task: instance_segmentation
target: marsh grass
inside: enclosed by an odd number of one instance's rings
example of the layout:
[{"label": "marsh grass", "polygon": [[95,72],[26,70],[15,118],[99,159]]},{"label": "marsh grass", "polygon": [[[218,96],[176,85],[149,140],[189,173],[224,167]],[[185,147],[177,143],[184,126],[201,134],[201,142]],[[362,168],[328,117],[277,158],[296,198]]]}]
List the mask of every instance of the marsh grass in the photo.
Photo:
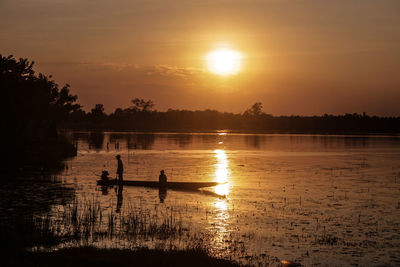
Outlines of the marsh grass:
[{"label": "marsh grass", "polygon": [[115,248],[139,250],[145,248],[166,251],[185,251],[190,250],[201,251],[216,258],[239,262],[248,265],[257,265],[261,261],[277,262],[276,258],[261,258],[251,255],[247,255],[245,245],[240,236],[231,234],[224,239],[218,248],[214,246],[217,233],[211,232],[203,233],[191,230],[189,226],[184,225],[181,213],[170,207],[157,205],[152,208],[145,208],[140,205],[129,203],[119,212],[115,211],[114,207],[108,208],[103,208],[98,198],[75,200],[70,203],[58,206],[54,214],[49,213],[45,215],[34,217],[33,222],[37,232],[36,240],[38,245],[31,250],[39,252],[58,250],[60,248],[94,246],[101,248]]},{"label": "marsh grass", "polygon": [[174,239],[182,237],[184,233],[190,231],[182,226],[182,219],[180,215],[171,208],[162,209],[156,208],[152,210],[130,204],[121,211],[117,212],[112,209],[105,210],[102,208],[99,200],[94,198],[89,200],[85,199],[81,201],[75,199],[70,203],[57,207],[56,216],[52,216],[48,214],[35,217],[33,223],[37,229],[37,232],[42,240],[52,236],[54,238],[60,240],[82,240],[87,243],[95,240],[107,238],[110,239],[117,238],[121,238],[129,240],[135,240],[139,239],[146,240],[159,240]]}]

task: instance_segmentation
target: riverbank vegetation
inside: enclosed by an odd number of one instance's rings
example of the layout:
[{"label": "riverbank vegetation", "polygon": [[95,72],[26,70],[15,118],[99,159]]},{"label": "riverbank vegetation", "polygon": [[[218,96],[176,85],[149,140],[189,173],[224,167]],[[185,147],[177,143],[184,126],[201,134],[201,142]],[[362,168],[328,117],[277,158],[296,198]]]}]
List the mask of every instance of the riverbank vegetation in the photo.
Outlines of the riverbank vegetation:
[{"label": "riverbank vegetation", "polygon": [[8,154],[2,169],[15,169],[26,164],[32,165],[41,164],[51,164],[57,162],[66,157],[75,155],[77,150],[64,138],[58,134],[57,128],[61,122],[72,114],[80,109],[80,105],[76,104],[77,96],[70,94],[69,84],[60,88],[51,77],[40,73],[36,73],[33,69],[34,63],[22,58],[17,60],[11,56],[4,56],[0,55],[0,88],[2,89],[1,106],[3,110],[1,113],[2,121],[1,125],[2,137],[2,147]]}]

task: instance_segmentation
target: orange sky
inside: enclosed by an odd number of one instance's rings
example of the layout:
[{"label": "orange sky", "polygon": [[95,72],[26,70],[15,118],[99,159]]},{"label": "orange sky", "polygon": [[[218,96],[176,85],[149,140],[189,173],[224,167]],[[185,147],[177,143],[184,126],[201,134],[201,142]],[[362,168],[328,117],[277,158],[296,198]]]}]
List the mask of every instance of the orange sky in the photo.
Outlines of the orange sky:
[{"label": "orange sky", "polygon": [[[88,110],[97,103],[103,103],[108,113],[118,107],[128,107],[130,99],[137,97],[154,100],[158,111],[169,108],[190,109],[213,109],[236,112],[243,111],[255,102],[262,101],[265,112],[276,115],[298,114],[303,115],[363,112],[380,115],[400,115],[400,1],[370,0],[303,0],[204,0],[200,1],[132,0],[0,0],[0,53],[4,55],[12,54],[17,57],[26,57],[36,62],[36,69],[46,74],[51,74],[59,84],[71,83],[73,93],[78,94],[80,103]],[[222,45],[240,51],[244,56],[242,69],[238,74],[224,77],[210,73],[206,68],[204,58],[207,53]]]}]

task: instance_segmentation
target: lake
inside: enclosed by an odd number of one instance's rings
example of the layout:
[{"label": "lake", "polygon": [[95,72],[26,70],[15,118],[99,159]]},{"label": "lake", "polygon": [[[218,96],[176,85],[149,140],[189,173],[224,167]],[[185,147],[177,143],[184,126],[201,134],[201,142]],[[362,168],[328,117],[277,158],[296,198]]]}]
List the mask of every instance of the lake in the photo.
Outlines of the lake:
[{"label": "lake", "polygon": [[[179,248],[198,245],[205,246],[212,255],[258,265],[276,265],[279,260],[291,260],[307,266],[380,265],[400,265],[400,138],[391,136],[292,135],[235,134],[226,132],[208,133],[187,133],[69,132],[68,137],[78,146],[78,156],[66,161],[66,169],[56,177],[66,187],[75,190],[75,199],[68,204],[53,204],[50,213],[54,224],[62,231],[69,227],[65,225],[66,205],[80,209],[98,210],[100,216],[98,229],[110,229],[110,223],[116,223],[118,229],[126,229],[114,235],[94,235],[90,231],[85,239],[75,244],[89,244],[101,247],[124,247],[133,248],[143,246],[162,248]],[[121,155],[125,170],[124,179],[156,181],[162,168],[170,181],[215,181],[225,183],[195,192],[171,190],[163,191],[142,187],[102,188],[96,185],[102,170],[108,170],[111,177],[115,177],[117,162],[115,158],[117,154]],[[158,225],[164,229],[175,225],[173,238],[150,234],[130,238],[122,233],[130,232],[129,226],[139,224]],[[74,242],[65,242],[60,246],[71,246]],[[139,220],[140,215],[148,221]]]}]

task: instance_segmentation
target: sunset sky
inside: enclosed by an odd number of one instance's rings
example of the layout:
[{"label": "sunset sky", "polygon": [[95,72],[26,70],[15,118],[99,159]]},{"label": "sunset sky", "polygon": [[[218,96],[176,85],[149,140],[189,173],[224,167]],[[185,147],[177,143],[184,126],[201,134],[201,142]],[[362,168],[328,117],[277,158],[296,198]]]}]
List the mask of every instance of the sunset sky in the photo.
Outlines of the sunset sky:
[{"label": "sunset sky", "polygon": [[[74,94],[78,94],[80,103],[89,111],[96,103],[103,103],[108,113],[119,107],[128,107],[131,99],[136,97],[154,100],[157,110],[176,109],[216,109],[220,111],[241,112],[256,102],[262,102],[266,113],[277,115],[308,115],[329,113],[334,114],[360,112],[379,115],[400,115],[400,1],[370,0],[306,0],[302,1],[290,0],[171,0],[0,0],[0,54],[34,59],[38,71],[49,74],[60,84],[69,83]],[[224,76],[211,72],[206,60],[208,53],[221,49],[238,52],[241,57],[240,69],[235,73]]]}]

